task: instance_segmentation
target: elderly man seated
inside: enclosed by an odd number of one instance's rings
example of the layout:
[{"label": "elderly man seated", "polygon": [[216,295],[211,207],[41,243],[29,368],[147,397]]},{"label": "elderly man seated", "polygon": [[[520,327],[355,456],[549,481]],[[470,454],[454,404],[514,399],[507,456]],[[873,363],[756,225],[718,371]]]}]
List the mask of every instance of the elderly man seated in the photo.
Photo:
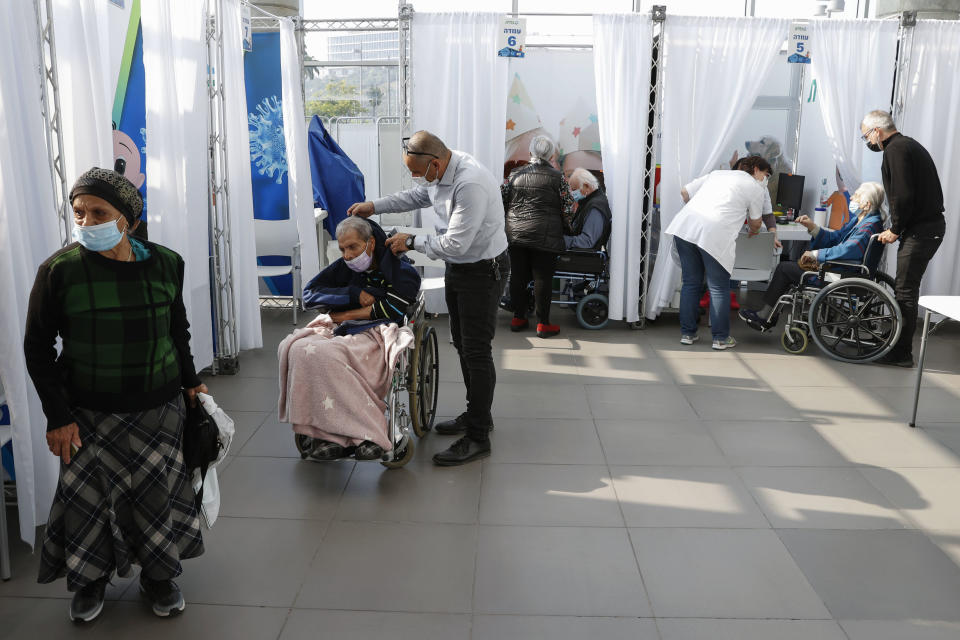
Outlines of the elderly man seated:
[{"label": "elderly man seated", "polygon": [[420,285],[420,276],[409,262],[386,249],[384,232],[376,223],[357,217],[349,217],[337,226],[335,235],[343,255],[314,278],[304,289],[304,302],[306,307],[323,307],[325,311],[307,326],[284,339],[279,348],[281,392],[279,406],[280,421],[292,423],[295,432],[312,437],[315,443],[310,455],[316,459],[330,460],[352,455],[357,459],[377,459],[393,446],[387,432],[384,397],[389,389],[393,369],[402,351],[413,343],[412,331],[399,326],[407,309],[416,299]]},{"label": "elderly man seated", "polygon": [[572,221],[573,235],[564,235],[565,250],[597,251],[604,247],[609,238],[611,227],[612,214],[606,195],[599,187],[599,180],[586,169],[581,167],[574,170],[568,180],[573,198],[577,201],[577,209]]},{"label": "elderly man seated", "polygon": [[764,306],[759,310],[742,309],[738,315],[752,328],[762,332],[771,328],[776,324],[776,317],[770,317],[780,297],[800,282],[804,271],[817,269],[820,264],[833,260],[862,261],[870,237],[883,231],[884,225],[881,209],[885,196],[882,185],[874,181],[862,184],[849,200],[850,220],[839,230],[822,229],[804,214],[796,221],[805,226],[812,237],[810,247],[797,262],[788,261],[779,263],[763,296]]}]

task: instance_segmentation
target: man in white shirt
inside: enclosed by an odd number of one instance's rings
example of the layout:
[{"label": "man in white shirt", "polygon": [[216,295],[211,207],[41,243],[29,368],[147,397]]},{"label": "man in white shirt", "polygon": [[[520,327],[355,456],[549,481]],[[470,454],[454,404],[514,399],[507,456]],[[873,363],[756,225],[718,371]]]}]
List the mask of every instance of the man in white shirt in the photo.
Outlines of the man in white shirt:
[{"label": "man in white shirt", "polygon": [[738,171],[715,171],[692,182],[684,187],[681,194],[686,204],[664,232],[673,237],[681,265],[682,277],[680,308],[681,344],[690,345],[698,339],[697,330],[698,304],[701,284],[705,275],[711,296],[710,307],[710,318],[714,350],[730,349],[737,343],[729,334],[730,323],[728,302],[729,280],[734,267],[736,239],[746,216],[750,231],[754,233],[761,229],[765,186],[771,170],[770,165],[763,158],[752,156],[741,160]]},{"label": "man in white shirt", "polygon": [[448,149],[438,137],[426,131],[419,131],[404,141],[404,161],[416,185],[412,189],[350,206],[347,214],[368,217],[373,214],[408,211],[432,206],[437,216],[434,235],[416,236],[400,233],[387,240],[387,245],[396,254],[413,249],[446,262],[445,293],[450,319],[451,335],[459,356],[467,393],[467,411],[454,419],[437,424],[434,429],[442,435],[466,433],[448,449],[434,456],[434,462],[441,466],[454,466],[490,456],[489,432],[493,429],[491,410],[496,379],[492,350],[498,304],[509,269],[502,200],[498,180],[468,153]]}]

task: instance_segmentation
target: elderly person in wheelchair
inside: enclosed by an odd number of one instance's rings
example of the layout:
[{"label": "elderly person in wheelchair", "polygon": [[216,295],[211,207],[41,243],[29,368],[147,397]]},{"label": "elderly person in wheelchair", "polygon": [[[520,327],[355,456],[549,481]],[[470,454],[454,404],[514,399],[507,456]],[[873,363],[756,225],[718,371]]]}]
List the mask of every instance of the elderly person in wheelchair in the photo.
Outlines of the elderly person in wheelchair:
[{"label": "elderly person in wheelchair", "polygon": [[406,349],[414,343],[413,333],[405,324],[405,314],[417,299],[421,277],[407,259],[394,255],[385,245],[386,235],[376,223],[357,217],[348,217],[337,226],[335,234],[343,256],[331,264],[306,285],[303,298],[306,308],[321,308],[321,314],[305,328],[294,331],[279,346],[281,389],[279,408],[280,421],[291,423],[295,432],[310,443],[309,455],[315,459],[332,460],[352,455],[359,460],[381,459],[394,445],[388,432],[384,399],[390,387],[394,369]]},{"label": "elderly person in wheelchair", "polygon": [[805,272],[815,271],[823,264],[832,261],[846,261],[859,262],[863,259],[871,237],[883,231],[884,224],[881,209],[885,197],[882,185],[874,181],[862,184],[849,199],[850,220],[839,230],[822,229],[806,216],[802,216],[796,221],[806,227],[812,238],[809,250],[802,255],[798,262],[787,261],[779,263],[763,296],[764,306],[758,310],[742,309],[738,315],[754,330],[765,331],[772,329],[778,323],[775,311],[782,296],[792,288],[800,284]]}]

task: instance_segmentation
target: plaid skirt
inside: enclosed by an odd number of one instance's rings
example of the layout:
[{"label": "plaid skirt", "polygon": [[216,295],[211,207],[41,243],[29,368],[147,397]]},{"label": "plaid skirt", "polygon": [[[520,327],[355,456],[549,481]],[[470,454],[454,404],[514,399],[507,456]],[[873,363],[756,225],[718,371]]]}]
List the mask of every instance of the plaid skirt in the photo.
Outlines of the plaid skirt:
[{"label": "plaid skirt", "polygon": [[185,412],[183,398],[179,395],[155,409],[131,413],[113,414],[83,409],[72,410],[79,426],[82,445],[69,465],[61,463],[59,480],[42,545],[38,582],[46,584],[66,575],[68,590],[75,591],[92,581],[116,571],[120,576],[130,576],[132,563],[140,565],[144,575],[155,580],[174,578],[182,573],[181,560],[198,556],[204,552],[198,514],[194,502],[195,494],[183,461],[181,441]]}]

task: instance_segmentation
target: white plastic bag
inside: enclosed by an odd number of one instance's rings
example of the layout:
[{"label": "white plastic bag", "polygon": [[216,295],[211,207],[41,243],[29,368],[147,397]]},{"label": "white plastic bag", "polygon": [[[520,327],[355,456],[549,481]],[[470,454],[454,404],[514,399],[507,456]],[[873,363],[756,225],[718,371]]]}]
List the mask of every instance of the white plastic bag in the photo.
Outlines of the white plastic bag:
[{"label": "white plastic bag", "polygon": [[203,493],[201,505],[201,516],[207,528],[211,529],[218,516],[220,504],[220,494],[219,483],[216,468],[225,458],[228,453],[235,431],[234,422],[215,402],[210,395],[198,392],[198,397],[204,409],[218,427],[221,446],[217,459],[211,463],[207,470],[205,477],[201,480],[199,468],[194,470],[192,481],[194,490],[198,491],[203,485]]}]

